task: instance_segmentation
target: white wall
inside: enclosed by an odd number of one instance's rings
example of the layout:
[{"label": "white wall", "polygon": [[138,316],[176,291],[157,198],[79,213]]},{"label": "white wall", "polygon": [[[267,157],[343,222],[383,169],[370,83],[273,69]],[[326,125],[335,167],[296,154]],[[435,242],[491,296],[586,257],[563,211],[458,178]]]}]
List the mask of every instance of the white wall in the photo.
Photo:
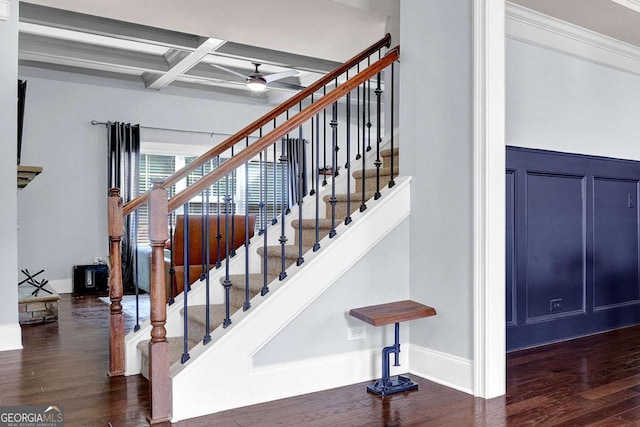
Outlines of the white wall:
[{"label": "white wall", "polygon": [[[393,327],[377,328],[368,325],[348,315],[349,309],[406,299],[409,297],[409,263],[407,243],[409,239],[409,220],[405,220],[359,261],[343,276],[261,349],[254,356],[253,361],[255,365],[264,365],[294,361],[370,349],[380,349],[394,343]],[[347,328],[365,325],[367,335],[366,339],[347,341]],[[403,326],[401,337],[403,342],[408,342],[409,338],[408,326]]]},{"label": "white wall", "polygon": [[400,77],[403,84],[400,90],[400,125],[403,143],[401,159],[403,172],[412,176],[410,250],[410,298],[437,308],[438,314],[433,318],[411,322],[411,343],[467,360],[473,359],[473,315],[472,248],[473,244],[472,107],[472,5],[470,0],[440,1],[402,0],[401,5],[401,56]]},{"label": "white wall", "polygon": [[640,82],[640,76],[600,65],[555,51],[507,38],[506,49],[507,101],[506,140],[508,145],[636,160],[640,160]]},{"label": "white wall", "polygon": [[[107,223],[107,132],[105,126],[91,126],[91,120],[139,123],[144,126],[161,127],[233,133],[269,110],[266,105],[222,95],[215,95],[209,92],[169,88],[160,92],[144,90],[142,83],[125,82],[22,67],[19,75],[28,81],[23,142],[22,163],[42,166],[44,170],[18,197],[19,224],[19,267],[32,270],[45,269],[43,276],[52,281],[70,280],[73,265],[91,263],[96,255],[105,258],[108,254]],[[142,139],[206,143],[210,136],[168,132],[154,132],[142,130]],[[7,156],[7,161],[11,160],[15,156]]]},{"label": "white wall", "polygon": [[21,331],[18,323],[17,298],[18,269],[17,248],[18,244],[17,231],[17,179],[16,175],[17,133],[17,84],[18,74],[17,70],[18,22],[18,1],[11,1],[10,6],[10,15],[7,21],[0,20],[0,59],[0,101],[3,105],[0,117],[0,183],[0,250],[0,292],[2,296],[0,300],[0,350],[21,348]]}]

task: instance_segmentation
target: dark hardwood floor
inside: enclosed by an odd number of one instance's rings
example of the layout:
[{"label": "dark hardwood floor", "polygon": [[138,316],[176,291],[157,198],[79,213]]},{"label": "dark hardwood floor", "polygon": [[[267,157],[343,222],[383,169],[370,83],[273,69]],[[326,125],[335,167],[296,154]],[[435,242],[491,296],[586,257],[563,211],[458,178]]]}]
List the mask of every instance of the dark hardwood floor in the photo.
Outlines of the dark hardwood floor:
[{"label": "dark hardwood floor", "polygon": [[[414,376],[420,386],[419,390],[383,398],[366,393],[364,383],[234,410],[173,424],[179,426],[261,427],[266,426],[524,426],[640,426],[640,327],[631,327],[607,333],[509,354],[507,396],[485,401]],[[23,327],[23,350],[0,352],[0,405],[63,405],[66,426],[144,426],[149,403],[147,381],[139,376],[110,378],[106,375],[108,352],[108,306],[93,297],[75,298],[65,295],[60,302],[60,320],[56,323]],[[127,327],[132,327],[134,318],[127,316]]]}]

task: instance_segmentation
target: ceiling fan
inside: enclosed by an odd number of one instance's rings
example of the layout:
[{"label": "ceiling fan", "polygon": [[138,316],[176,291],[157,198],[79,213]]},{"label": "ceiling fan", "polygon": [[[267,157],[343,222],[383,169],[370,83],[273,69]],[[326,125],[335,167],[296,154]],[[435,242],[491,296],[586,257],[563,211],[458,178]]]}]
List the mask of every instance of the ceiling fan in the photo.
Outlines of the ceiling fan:
[{"label": "ceiling fan", "polygon": [[287,77],[297,76],[298,72],[295,70],[289,70],[277,73],[265,75],[260,72],[258,67],[263,64],[252,62],[255,67],[255,71],[248,75],[244,75],[240,73],[217,64],[209,64],[214,67],[243,78],[245,81],[247,86],[251,91],[258,92],[266,90],[267,87],[277,87],[287,89],[300,90],[305,88],[299,85],[278,81]]}]

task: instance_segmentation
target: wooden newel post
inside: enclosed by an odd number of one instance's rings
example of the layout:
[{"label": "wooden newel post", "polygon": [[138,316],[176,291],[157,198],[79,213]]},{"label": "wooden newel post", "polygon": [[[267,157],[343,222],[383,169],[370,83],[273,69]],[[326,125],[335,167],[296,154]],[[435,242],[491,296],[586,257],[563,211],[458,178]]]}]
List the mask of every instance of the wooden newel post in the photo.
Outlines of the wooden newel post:
[{"label": "wooden newel post", "polygon": [[169,349],[166,337],[166,295],[164,265],[164,247],[168,237],[168,193],[162,186],[162,180],[154,180],[152,189],[148,197],[149,209],[149,238],[152,251],[151,256],[151,277],[150,294],[151,304],[150,319],[152,327],[149,349],[149,371],[151,404],[150,423],[154,424],[169,421],[171,412],[171,396],[169,370]]},{"label": "wooden newel post", "polygon": [[123,202],[118,188],[111,188],[109,191],[108,204],[108,220],[110,251],[110,298],[111,302],[110,311],[109,365],[108,376],[119,376],[124,375],[125,367],[124,336],[124,317],[121,302],[123,294],[122,271],[121,244],[123,232]]}]

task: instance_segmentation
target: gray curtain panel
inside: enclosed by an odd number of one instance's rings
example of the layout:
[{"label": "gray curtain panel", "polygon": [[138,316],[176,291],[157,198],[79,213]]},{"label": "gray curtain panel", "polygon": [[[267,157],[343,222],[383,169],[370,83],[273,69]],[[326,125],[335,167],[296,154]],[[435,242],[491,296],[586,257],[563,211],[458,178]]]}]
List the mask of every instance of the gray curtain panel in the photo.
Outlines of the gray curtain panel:
[{"label": "gray curtain panel", "polygon": [[[109,154],[108,188],[119,188],[122,199],[125,204],[130,201],[138,195],[139,181],[140,131],[140,126],[116,122],[107,122]],[[136,215],[132,214],[125,217],[122,244],[123,287],[126,292],[135,289],[137,232]]]}]

